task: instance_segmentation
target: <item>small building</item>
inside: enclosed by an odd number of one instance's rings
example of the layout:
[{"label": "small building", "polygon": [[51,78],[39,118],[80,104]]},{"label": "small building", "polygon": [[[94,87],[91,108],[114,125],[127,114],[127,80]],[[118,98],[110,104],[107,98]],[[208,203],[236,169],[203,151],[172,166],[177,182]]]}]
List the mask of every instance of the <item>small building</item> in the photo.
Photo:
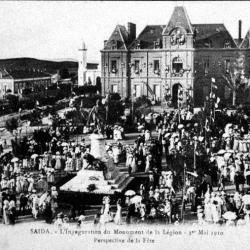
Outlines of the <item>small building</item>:
[{"label": "small building", "polygon": [[26,70],[15,70],[11,69],[9,70],[3,69],[5,70],[0,70],[0,98],[4,98],[7,94],[12,94],[20,96],[22,96],[24,91],[27,90],[27,92],[40,92],[46,89],[50,86],[52,85],[51,79],[51,75],[50,75],[39,70],[32,69]]},{"label": "small building", "polygon": [[96,85],[98,76],[100,79],[101,75],[101,71],[99,68],[99,63],[91,62],[87,62],[87,49],[85,44],[84,41],[82,41],[81,46],[79,50],[79,54],[78,71],[78,86],[82,86],[86,84]]}]

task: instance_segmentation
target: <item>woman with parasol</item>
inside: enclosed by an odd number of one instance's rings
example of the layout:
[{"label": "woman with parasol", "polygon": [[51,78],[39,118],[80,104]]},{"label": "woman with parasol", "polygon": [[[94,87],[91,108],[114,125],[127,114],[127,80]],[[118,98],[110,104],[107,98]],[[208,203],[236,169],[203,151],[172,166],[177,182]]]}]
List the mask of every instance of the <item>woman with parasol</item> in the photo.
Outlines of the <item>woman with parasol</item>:
[{"label": "woman with parasol", "polygon": [[118,225],[122,224],[122,205],[121,207],[122,202],[121,199],[118,199],[117,204],[117,209],[116,214],[114,218],[114,223]]}]

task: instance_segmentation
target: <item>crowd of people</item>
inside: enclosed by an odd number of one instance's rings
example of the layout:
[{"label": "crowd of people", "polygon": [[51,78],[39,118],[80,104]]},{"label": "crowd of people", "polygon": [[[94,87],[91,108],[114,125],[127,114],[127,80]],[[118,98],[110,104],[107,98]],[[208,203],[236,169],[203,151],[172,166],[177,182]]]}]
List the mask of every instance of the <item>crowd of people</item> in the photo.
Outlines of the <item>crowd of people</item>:
[{"label": "crowd of people", "polygon": [[[243,114],[224,116],[218,124],[215,119],[207,125],[207,121],[201,121],[189,109],[183,109],[155,114],[149,114],[147,118],[143,115],[137,118],[137,123],[139,135],[132,145],[122,145],[119,140],[124,140],[124,131],[121,125],[109,126],[106,132],[108,137],[113,139],[114,143],[106,145],[106,151],[114,160],[116,164],[124,160],[129,175],[139,172],[145,173],[148,177],[143,179],[126,199],[118,199],[115,203],[117,211],[113,214],[110,203],[115,202],[109,197],[104,197],[102,209],[96,214],[95,224],[104,224],[113,220],[116,224],[151,223],[181,223],[185,211],[186,205],[190,203],[192,211],[196,213],[200,224],[228,221],[233,218],[233,222],[244,216],[247,224],[249,216],[249,200],[244,188],[245,183],[250,184],[250,165],[248,123],[248,118]],[[57,216],[57,192],[54,186],[58,177],[65,173],[77,172],[83,168],[86,160],[86,155],[90,155],[90,146],[86,145],[83,139],[79,144],[64,137],[65,128],[59,127],[55,129],[51,128],[41,129],[31,137],[27,138],[27,149],[30,155],[30,160],[17,158],[12,152],[2,153],[0,162],[2,202],[1,212],[4,224],[13,224],[23,210],[28,210],[35,219],[40,215],[44,215],[48,223],[56,217],[57,224],[68,223],[68,218],[61,213]],[[236,193],[227,193],[225,188],[227,183],[235,185]],[[78,226],[84,219],[84,214],[79,214]],[[39,143],[40,137],[47,137],[43,143]],[[182,191],[182,195],[177,198],[177,193]],[[126,206],[125,216],[123,216],[124,206]],[[15,211],[19,206],[19,213]]]}]

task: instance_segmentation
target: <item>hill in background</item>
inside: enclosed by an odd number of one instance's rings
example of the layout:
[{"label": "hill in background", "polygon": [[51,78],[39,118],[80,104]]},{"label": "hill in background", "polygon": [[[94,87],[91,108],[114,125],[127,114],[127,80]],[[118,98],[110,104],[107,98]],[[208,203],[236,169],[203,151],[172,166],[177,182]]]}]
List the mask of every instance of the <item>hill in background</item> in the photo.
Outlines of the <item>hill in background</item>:
[{"label": "hill in background", "polygon": [[50,74],[54,74],[63,69],[68,69],[69,73],[76,73],[78,68],[78,62],[72,61],[59,61],[41,60],[33,58],[13,58],[9,59],[0,59],[0,69],[7,69],[5,70],[12,69],[18,70],[29,69],[34,69],[38,70],[38,69],[42,71]]}]

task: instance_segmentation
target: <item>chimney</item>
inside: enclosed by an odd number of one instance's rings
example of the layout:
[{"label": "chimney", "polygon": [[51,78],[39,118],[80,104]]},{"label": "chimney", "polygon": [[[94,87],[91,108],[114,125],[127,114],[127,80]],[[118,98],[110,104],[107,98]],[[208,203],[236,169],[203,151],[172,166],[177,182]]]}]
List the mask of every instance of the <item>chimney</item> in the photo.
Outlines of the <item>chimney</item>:
[{"label": "chimney", "polygon": [[104,48],[105,48],[107,44],[107,40],[104,40]]},{"label": "chimney", "polygon": [[129,44],[136,39],[136,24],[130,23],[129,21],[128,26],[128,34],[129,34],[128,38],[128,42]]},{"label": "chimney", "polygon": [[242,22],[243,21],[239,20],[239,37],[238,38],[240,42],[242,40],[241,37],[242,26]]}]

